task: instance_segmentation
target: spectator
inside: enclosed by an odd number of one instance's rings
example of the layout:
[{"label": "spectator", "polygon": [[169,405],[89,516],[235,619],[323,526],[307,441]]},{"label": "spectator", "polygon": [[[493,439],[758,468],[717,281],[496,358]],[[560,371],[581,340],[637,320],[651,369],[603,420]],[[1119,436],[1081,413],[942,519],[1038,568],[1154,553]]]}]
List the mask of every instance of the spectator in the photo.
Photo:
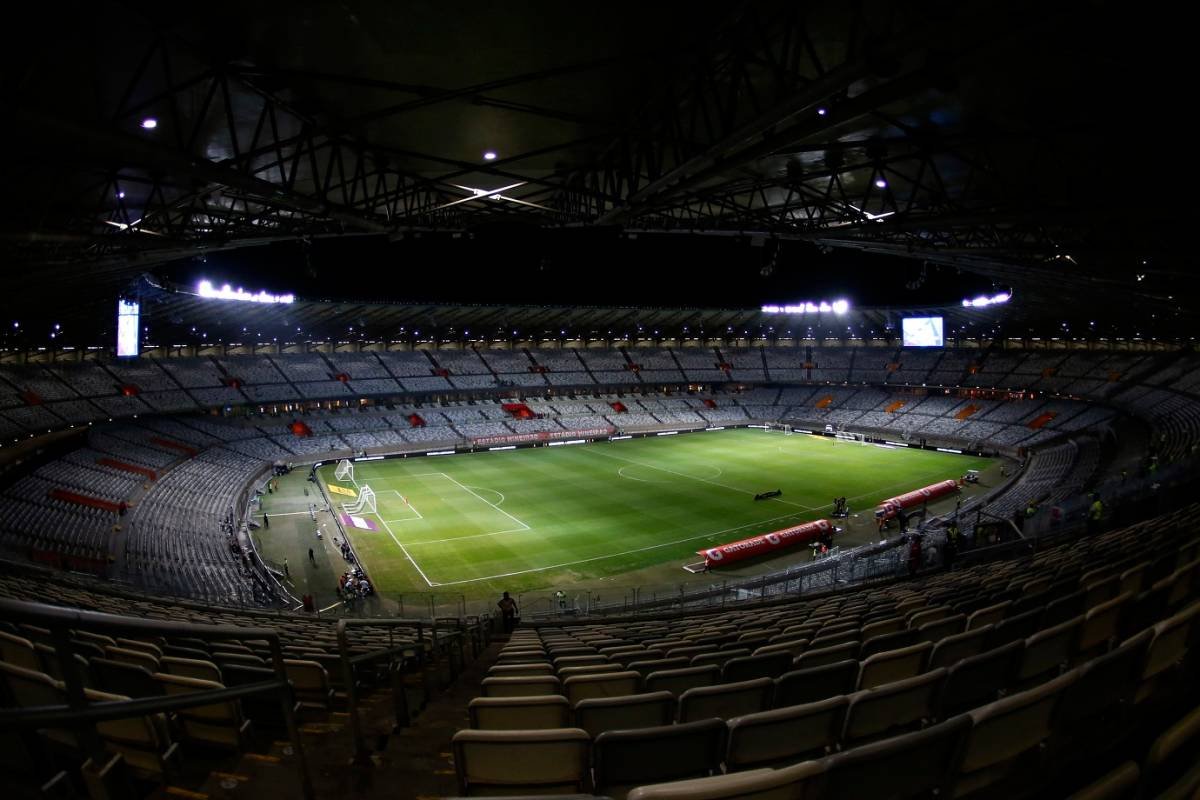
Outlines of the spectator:
[{"label": "spectator", "polygon": [[265,528],[269,528],[269,519],[268,515],[264,513],[263,518],[264,529]]},{"label": "spectator", "polygon": [[512,599],[507,591],[504,591],[501,599],[497,604],[501,612],[505,634],[511,634],[515,627],[518,610],[516,602]]},{"label": "spectator", "polygon": [[315,558],[315,554],[313,548],[309,548],[308,553],[309,558],[311,563],[315,566],[316,565]]},{"label": "spectator", "polygon": [[285,558],[283,562],[283,568],[284,574],[286,579],[290,579],[290,575],[289,566],[287,559]]},{"label": "spectator", "polygon": [[1099,533],[1102,524],[1104,512],[1104,505],[1098,492],[1093,497],[1093,501],[1089,509],[1087,524],[1087,531],[1090,536]]}]

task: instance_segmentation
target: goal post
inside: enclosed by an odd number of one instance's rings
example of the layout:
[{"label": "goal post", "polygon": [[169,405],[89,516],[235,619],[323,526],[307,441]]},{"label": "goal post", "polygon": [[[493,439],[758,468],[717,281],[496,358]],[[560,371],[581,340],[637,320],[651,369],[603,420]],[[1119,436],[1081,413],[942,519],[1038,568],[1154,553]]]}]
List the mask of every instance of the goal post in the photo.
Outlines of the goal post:
[{"label": "goal post", "polygon": [[790,424],[779,422],[773,422],[766,425],[766,430],[769,432],[781,432],[786,435],[790,435],[794,432]]},{"label": "goal post", "polygon": [[348,481],[353,482],[355,478],[354,473],[354,463],[347,459],[342,459],[337,464],[334,475],[335,479],[339,481]]},{"label": "goal post", "polygon": [[373,513],[377,513],[377,504],[375,492],[369,485],[363,485],[359,490],[358,495],[354,502],[342,505],[343,511],[348,514]]},{"label": "goal post", "polygon": [[867,444],[864,434],[858,433],[854,433],[843,430],[839,430],[835,435],[836,440],[851,442],[857,442],[863,445]]}]

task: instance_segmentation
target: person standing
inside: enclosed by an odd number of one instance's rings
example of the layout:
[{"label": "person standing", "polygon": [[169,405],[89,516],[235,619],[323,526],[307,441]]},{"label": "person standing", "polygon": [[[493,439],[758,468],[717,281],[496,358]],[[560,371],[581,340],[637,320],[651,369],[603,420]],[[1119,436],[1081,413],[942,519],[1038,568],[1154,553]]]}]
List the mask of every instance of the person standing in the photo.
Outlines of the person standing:
[{"label": "person standing", "polygon": [[1100,495],[1096,493],[1088,512],[1087,531],[1089,535],[1094,535],[1099,532],[1103,520],[1104,508]]},{"label": "person standing", "polygon": [[512,599],[507,591],[504,591],[501,599],[497,604],[501,612],[504,631],[507,634],[511,634],[515,627],[518,610],[516,602]]},{"label": "person standing", "polygon": [[264,528],[269,528],[269,519],[268,515],[264,512],[263,518]]},{"label": "person standing", "polygon": [[286,557],[283,562],[283,570],[285,575],[285,579],[290,579],[290,574],[288,562]]},{"label": "person standing", "polygon": [[315,556],[313,548],[309,548],[308,553],[309,558],[311,563],[315,566],[316,564],[315,560]]}]

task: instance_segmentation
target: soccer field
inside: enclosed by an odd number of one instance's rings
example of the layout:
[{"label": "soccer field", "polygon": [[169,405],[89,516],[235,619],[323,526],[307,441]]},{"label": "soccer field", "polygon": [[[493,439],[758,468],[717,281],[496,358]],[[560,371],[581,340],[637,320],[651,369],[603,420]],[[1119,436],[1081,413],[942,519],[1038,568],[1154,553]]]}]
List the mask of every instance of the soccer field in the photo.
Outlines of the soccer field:
[{"label": "soccer field", "polygon": [[[773,530],[827,515],[834,496],[847,496],[852,510],[869,514],[879,500],[987,465],[987,459],[913,449],[880,447],[816,437],[741,429],[574,445],[355,463],[355,483],[341,482],[350,489],[368,484],[376,492],[378,513],[362,515],[379,529],[374,532],[347,526],[348,534],[380,593],[443,590],[475,595],[566,585],[666,563],[676,565],[696,561],[696,549]],[[319,469],[321,483],[337,485],[332,464]],[[756,493],[782,488],[781,498],[755,502]],[[354,498],[325,489],[335,506]]]}]

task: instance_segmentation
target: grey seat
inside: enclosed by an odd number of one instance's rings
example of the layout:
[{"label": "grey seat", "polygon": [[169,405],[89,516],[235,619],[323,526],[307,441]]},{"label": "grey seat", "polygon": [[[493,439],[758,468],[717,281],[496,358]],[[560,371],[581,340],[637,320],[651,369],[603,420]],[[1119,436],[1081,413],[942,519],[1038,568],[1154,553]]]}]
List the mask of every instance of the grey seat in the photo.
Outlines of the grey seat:
[{"label": "grey seat", "polygon": [[655,727],[671,724],[676,715],[676,698],[671,692],[659,691],[621,697],[595,698],[582,700],[574,707],[575,725],[585,730],[594,738],[606,731]]},{"label": "grey seat", "polygon": [[943,719],[998,699],[1000,692],[1008,688],[1024,646],[1023,641],[1014,641],[981,654],[963,659],[949,668],[938,698],[937,715]]},{"label": "grey seat", "polygon": [[807,669],[798,669],[784,674],[777,679],[774,695],[773,706],[777,708],[814,702],[837,695],[849,694],[855,691],[860,667],[856,659],[843,661]]},{"label": "grey seat", "polygon": [[727,661],[722,668],[721,676],[722,682],[729,683],[745,681],[757,678],[766,678],[773,679],[787,672],[791,666],[793,657],[788,651],[768,654],[738,657]]},{"label": "grey seat", "polygon": [[827,758],[822,796],[833,798],[868,798],[884,800],[930,796],[935,790],[944,790],[950,782],[958,753],[965,736],[971,725],[969,717],[963,715],[919,731],[895,736],[880,742],[859,746]]}]

